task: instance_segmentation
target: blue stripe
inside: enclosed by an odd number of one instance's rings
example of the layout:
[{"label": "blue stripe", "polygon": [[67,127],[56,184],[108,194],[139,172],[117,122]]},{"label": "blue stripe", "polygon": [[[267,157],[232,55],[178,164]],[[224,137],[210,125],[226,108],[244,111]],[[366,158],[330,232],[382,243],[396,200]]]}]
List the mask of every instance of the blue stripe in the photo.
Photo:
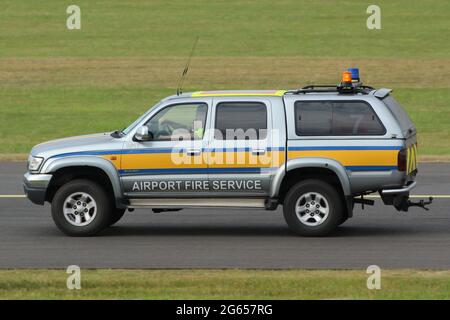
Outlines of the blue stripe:
[{"label": "blue stripe", "polygon": [[[274,168],[237,167],[237,168],[227,167],[229,168],[168,168],[146,169],[125,169],[119,170],[119,174],[124,175],[156,174],[197,174],[201,173],[205,174],[212,173],[260,173],[266,170],[274,170]],[[346,166],[345,168],[350,171],[383,171],[396,170],[399,168],[396,166]]]},{"label": "blue stripe", "polygon": [[401,150],[402,146],[306,146],[304,147],[288,147],[288,151],[300,151],[319,150]]},{"label": "blue stripe", "polygon": [[159,149],[125,149],[119,152],[119,153],[124,154],[155,154],[166,153],[179,152],[183,151],[183,149],[171,148],[161,148]]},{"label": "blue stripe", "polygon": [[[212,173],[260,173],[266,170],[272,170],[275,168],[268,168],[242,167],[232,168],[168,168],[146,169],[127,169],[119,170],[119,174],[124,175],[130,175],[153,174],[197,174],[201,173],[205,174]],[[352,171],[381,171],[396,170],[398,166],[346,166],[346,169]]]},{"label": "blue stripe", "polygon": [[250,150],[250,148],[205,148],[201,150],[203,151],[201,152],[249,152]]},{"label": "blue stripe", "polygon": [[85,155],[89,156],[106,155],[119,154],[123,151],[121,150],[107,150],[103,151],[88,151],[76,152],[72,152],[54,155],[48,158],[58,158],[72,156],[81,156]]},{"label": "blue stripe", "polygon": [[[132,149],[114,150],[94,151],[90,151],[72,152],[55,155],[49,158],[58,158],[72,156],[94,156],[103,155],[126,154],[151,154],[174,153],[172,152],[178,153],[185,152],[187,148],[154,148],[150,149]],[[252,148],[202,148],[202,152],[250,152]],[[269,147],[265,149],[268,151],[283,151],[286,149],[283,147]]]},{"label": "blue stripe", "polygon": [[177,174],[195,174],[202,173],[206,174],[211,173],[260,173],[266,170],[273,170],[273,168],[238,167],[236,168],[172,168],[150,169],[127,169],[119,170],[119,174],[124,175],[154,174],[168,174],[172,173]]},{"label": "blue stripe", "polygon": [[[157,154],[177,152],[183,152],[187,149],[181,148],[153,148],[151,149],[132,149],[114,150],[92,151],[70,152],[52,156],[49,158],[58,158],[72,156],[96,156],[103,155],[126,154]],[[304,147],[289,147],[287,151],[303,151],[326,150],[401,150],[402,146],[306,146]],[[250,152],[251,148],[202,148],[202,152]],[[266,147],[267,152],[274,151],[284,151],[285,147]]]},{"label": "blue stripe", "polygon": [[201,173],[207,173],[205,169],[201,168],[173,168],[175,169],[167,168],[169,169],[163,168],[165,169],[125,169],[119,170],[119,174],[122,175],[135,175],[156,174],[165,174],[176,173],[180,174]]},{"label": "blue stripe", "polygon": [[240,167],[236,168],[230,167],[232,168],[209,168],[207,169],[208,173],[230,173],[234,172],[239,173],[259,173],[263,171],[263,170],[272,169],[270,168],[265,168],[245,167]]},{"label": "blue stripe", "polygon": [[347,166],[345,167],[347,170],[354,171],[383,171],[396,170],[399,168],[396,166]]},{"label": "blue stripe", "polygon": [[[249,152],[254,149],[252,148],[247,147],[245,148],[206,148],[202,149],[202,152]],[[283,151],[286,149],[283,147],[269,147],[265,148],[260,148],[266,150],[267,152],[276,151]]]},{"label": "blue stripe", "polygon": [[285,147],[269,147],[268,146],[267,151],[285,151]]}]

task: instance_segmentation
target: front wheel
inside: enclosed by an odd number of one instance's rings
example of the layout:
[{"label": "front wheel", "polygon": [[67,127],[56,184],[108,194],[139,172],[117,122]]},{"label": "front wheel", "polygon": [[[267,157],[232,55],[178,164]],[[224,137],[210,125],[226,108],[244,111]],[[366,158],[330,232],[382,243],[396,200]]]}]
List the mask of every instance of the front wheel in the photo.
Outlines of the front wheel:
[{"label": "front wheel", "polygon": [[126,210],[124,209],[116,209],[112,211],[112,216],[111,214],[110,220],[108,224],[108,226],[112,226],[118,222],[123,216]]},{"label": "front wheel", "polygon": [[91,236],[96,234],[105,228],[111,221],[111,213],[114,209],[111,201],[103,188],[96,183],[89,180],[80,179],[69,182],[58,189],[52,201],[52,218],[59,229],[64,233],[70,236]]},{"label": "front wheel", "polygon": [[339,224],[343,219],[343,206],[341,198],[337,190],[331,185],[320,180],[313,179],[309,179],[300,182],[292,187],[286,196],[283,208],[284,217],[291,230],[300,235],[305,236],[324,236],[336,229]]}]

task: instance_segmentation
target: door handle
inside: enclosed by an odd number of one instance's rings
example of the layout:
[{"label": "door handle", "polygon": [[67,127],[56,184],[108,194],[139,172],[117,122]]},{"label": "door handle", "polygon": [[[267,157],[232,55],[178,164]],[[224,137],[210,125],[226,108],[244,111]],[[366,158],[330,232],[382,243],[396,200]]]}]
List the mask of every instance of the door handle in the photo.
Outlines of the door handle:
[{"label": "door handle", "polygon": [[266,149],[252,149],[252,151],[251,151],[253,155],[264,155],[266,153]]},{"label": "door handle", "polygon": [[194,156],[199,155],[201,154],[201,150],[199,149],[187,149],[186,152],[187,155]]}]

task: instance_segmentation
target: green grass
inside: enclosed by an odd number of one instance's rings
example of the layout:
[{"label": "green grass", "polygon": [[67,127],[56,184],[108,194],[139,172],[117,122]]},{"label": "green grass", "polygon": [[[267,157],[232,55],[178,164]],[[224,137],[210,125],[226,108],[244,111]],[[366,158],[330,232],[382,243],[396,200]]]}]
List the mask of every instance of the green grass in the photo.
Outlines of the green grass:
[{"label": "green grass", "polygon": [[63,88],[51,88],[42,90],[35,89],[12,93],[8,90],[1,90],[3,103],[0,109],[3,116],[0,120],[0,153],[23,153],[29,151],[30,146],[50,139],[81,134],[107,131],[113,129],[121,129],[138,117],[155,100],[160,99],[169,94],[168,90],[151,90],[143,88],[120,88],[114,89],[84,88],[67,90]]},{"label": "green grass", "polygon": [[68,290],[66,286],[67,275],[64,270],[0,270],[0,299],[201,299],[450,299],[450,271],[388,270],[382,271],[381,290],[368,290],[366,284],[368,275],[362,270],[347,270],[341,271],[329,270],[172,270],[101,270],[81,270],[81,290]]},{"label": "green grass", "polygon": [[359,66],[364,80],[369,84],[394,88],[396,96],[405,106],[418,127],[421,155],[450,155],[450,73],[450,25],[448,1],[378,1],[382,16],[382,30],[367,30],[366,24],[368,4],[357,1],[299,1],[293,0],[229,1],[164,1],[112,0],[94,1],[80,0],[76,2],[81,8],[82,30],[66,30],[66,8],[73,1],[51,0],[40,2],[3,0],[0,16],[0,154],[27,153],[34,144],[59,137],[111,130],[124,127],[160,99],[174,92],[177,81],[195,37],[201,36],[186,84],[188,90],[272,88],[294,88],[310,83],[336,83],[342,70],[351,66]]},{"label": "green grass", "polygon": [[[173,93],[173,89],[161,88],[123,87],[121,88],[75,88],[67,89],[63,88],[27,89],[18,90],[4,89],[0,90],[2,105],[0,105],[0,153],[27,153],[31,146],[46,140],[68,136],[113,130],[124,128],[158,100]],[[447,142],[450,138],[450,108],[447,103],[450,99],[450,90],[436,89],[409,89],[405,88],[396,90],[395,96],[404,104],[408,106],[409,113],[415,123],[419,125],[419,150],[421,155],[450,155],[450,146]]]},{"label": "green grass", "polygon": [[366,28],[368,2],[322,0],[318,1],[272,0],[255,1],[247,0],[232,1],[228,0],[211,1],[207,0],[175,1],[155,0],[150,1],[134,0],[123,1],[117,0],[76,0],[82,11],[82,28],[79,33],[65,30],[66,7],[74,2],[70,0],[53,0],[37,3],[21,0],[3,0],[0,15],[0,24],[2,48],[0,56],[6,57],[115,56],[186,56],[196,35],[201,37],[197,54],[203,56],[277,56],[400,57],[447,58],[450,51],[448,36],[450,3],[445,0],[407,1],[376,1],[382,11],[382,30],[372,31]]}]

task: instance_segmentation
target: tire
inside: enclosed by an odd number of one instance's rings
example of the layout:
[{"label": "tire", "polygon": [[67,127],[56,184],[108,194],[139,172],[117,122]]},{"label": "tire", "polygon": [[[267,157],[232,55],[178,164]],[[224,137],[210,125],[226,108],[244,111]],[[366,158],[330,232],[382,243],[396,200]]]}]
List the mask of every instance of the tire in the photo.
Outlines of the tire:
[{"label": "tire", "polygon": [[114,209],[116,210],[112,210],[112,214],[110,218],[110,221],[108,225],[109,227],[112,226],[118,222],[123,216],[126,210],[124,209]]},{"label": "tire", "polygon": [[325,236],[334,231],[344,218],[344,207],[340,196],[337,190],[331,185],[320,180],[313,179],[309,179],[300,182],[292,187],[286,196],[283,208],[284,217],[290,229],[297,234],[303,236]]},{"label": "tire", "polygon": [[348,218],[344,216],[339,222],[338,225],[339,226],[345,223],[348,219]]},{"label": "tire", "polygon": [[[51,209],[52,213],[52,217],[57,227],[65,234],[71,236],[91,236],[95,235],[107,227],[111,220],[111,213],[114,209],[112,202],[103,188],[95,182],[89,180],[79,179],[67,183],[58,189],[53,199]],[[72,208],[71,204],[75,205]]]}]

